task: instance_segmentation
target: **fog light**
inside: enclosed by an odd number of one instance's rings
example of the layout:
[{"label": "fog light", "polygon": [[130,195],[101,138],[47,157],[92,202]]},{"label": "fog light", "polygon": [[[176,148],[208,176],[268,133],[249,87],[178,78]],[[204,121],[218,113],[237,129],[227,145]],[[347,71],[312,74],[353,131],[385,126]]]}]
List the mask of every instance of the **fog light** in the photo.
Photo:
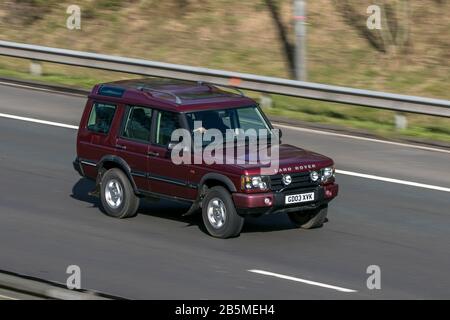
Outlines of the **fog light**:
[{"label": "fog light", "polygon": [[272,201],[271,198],[268,197],[264,199],[264,203],[268,206],[272,205]]}]

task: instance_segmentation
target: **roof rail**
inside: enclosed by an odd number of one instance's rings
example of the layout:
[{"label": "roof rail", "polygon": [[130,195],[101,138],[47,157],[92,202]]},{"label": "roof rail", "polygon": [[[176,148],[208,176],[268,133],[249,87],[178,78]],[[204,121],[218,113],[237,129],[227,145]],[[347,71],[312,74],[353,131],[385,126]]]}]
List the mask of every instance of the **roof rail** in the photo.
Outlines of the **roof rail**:
[{"label": "roof rail", "polygon": [[203,85],[207,86],[211,89],[215,88],[216,87],[220,87],[230,89],[237,91],[240,96],[245,97],[245,94],[239,89],[235,87],[227,85],[220,85],[208,82],[201,81],[197,81],[198,85],[203,86]]},{"label": "roof rail", "polygon": [[[141,91],[145,91],[144,90],[151,92],[150,93],[154,92],[155,93],[163,94],[171,96],[174,98],[175,98],[175,103],[177,104],[181,104],[182,102],[181,98],[175,94],[167,91],[153,89],[153,88],[143,86],[137,88]],[[153,97],[153,94],[152,95]]]}]

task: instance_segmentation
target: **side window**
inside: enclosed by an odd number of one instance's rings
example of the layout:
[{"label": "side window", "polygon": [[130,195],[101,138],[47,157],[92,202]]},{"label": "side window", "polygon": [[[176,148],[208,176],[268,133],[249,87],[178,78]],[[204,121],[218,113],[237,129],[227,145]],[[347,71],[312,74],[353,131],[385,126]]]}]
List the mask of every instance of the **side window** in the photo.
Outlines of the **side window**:
[{"label": "side window", "polygon": [[116,110],[116,106],[114,105],[99,103],[94,103],[89,118],[87,128],[91,131],[99,133],[103,133],[105,134],[109,132]]},{"label": "side window", "polygon": [[152,110],[149,108],[135,106],[129,108],[124,128],[122,133],[122,137],[132,139],[148,142],[150,141]]},{"label": "side window", "polygon": [[162,111],[161,110],[158,114],[156,129],[156,135],[155,140],[156,144],[163,145],[168,145],[171,140],[171,136],[173,131],[180,128],[179,117],[177,113]]},{"label": "side window", "polygon": [[266,125],[264,119],[258,109],[254,107],[249,107],[247,108],[241,108],[237,109],[237,112],[240,124],[240,128],[244,130],[253,129],[257,130],[262,129],[269,129]]}]

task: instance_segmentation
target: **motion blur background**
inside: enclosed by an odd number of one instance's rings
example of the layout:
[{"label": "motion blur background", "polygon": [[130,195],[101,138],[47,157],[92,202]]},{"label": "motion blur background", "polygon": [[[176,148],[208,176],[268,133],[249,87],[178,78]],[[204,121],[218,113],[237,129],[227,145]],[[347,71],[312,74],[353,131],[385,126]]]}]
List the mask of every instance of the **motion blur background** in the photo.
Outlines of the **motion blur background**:
[{"label": "motion blur background", "polygon": [[[108,54],[287,78],[293,78],[295,41],[293,0],[167,0],[163,1],[143,0],[124,1],[116,0],[80,0],[76,1],[8,0],[0,3],[0,39],[5,40]],[[389,1],[367,0],[307,0],[307,81],[437,98],[450,99],[450,0],[393,0]],[[416,115],[407,115],[408,127],[402,130],[395,127],[394,112],[277,96],[273,96],[273,105],[265,111],[271,115],[343,129],[350,129],[394,139],[429,141],[450,144],[450,120]],[[34,80],[86,88],[98,82],[134,77],[130,75],[43,63],[42,75],[29,74],[30,61],[0,57],[0,76]],[[366,25],[368,5],[378,4],[382,9],[382,30],[369,30]],[[81,6],[81,30],[70,30],[66,28],[67,7],[73,4]]]}]

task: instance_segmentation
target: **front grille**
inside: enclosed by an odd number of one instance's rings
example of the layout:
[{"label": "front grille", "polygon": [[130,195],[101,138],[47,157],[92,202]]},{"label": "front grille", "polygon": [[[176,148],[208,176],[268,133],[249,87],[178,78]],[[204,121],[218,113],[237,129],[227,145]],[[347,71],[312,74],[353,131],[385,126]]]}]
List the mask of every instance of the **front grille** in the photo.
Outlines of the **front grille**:
[{"label": "front grille", "polygon": [[319,181],[315,182],[311,181],[309,172],[302,172],[298,173],[288,173],[292,177],[292,181],[290,185],[285,186],[282,181],[283,174],[275,175],[271,176],[271,191],[277,192],[283,190],[283,191],[290,190],[298,189],[315,187],[319,185]]}]

